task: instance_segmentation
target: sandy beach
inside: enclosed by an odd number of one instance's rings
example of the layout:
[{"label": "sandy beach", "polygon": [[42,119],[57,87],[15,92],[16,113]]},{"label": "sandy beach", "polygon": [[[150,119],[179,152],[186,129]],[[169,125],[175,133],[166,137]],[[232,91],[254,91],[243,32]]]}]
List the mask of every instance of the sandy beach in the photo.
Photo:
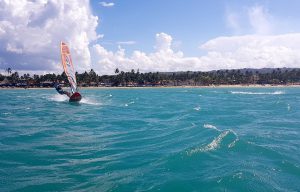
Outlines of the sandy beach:
[{"label": "sandy beach", "polygon": [[[300,87],[300,85],[293,84],[289,85],[268,85],[270,84],[265,85],[251,84],[249,85],[220,85],[200,86],[154,86],[128,87],[122,87],[124,86],[118,87],[98,87],[94,86],[88,87],[80,87],[78,88],[83,90],[86,89],[139,89],[158,88],[263,88],[282,87]],[[11,89],[19,90],[23,90],[26,88],[16,87],[0,87],[0,90],[13,90]],[[39,87],[41,88],[35,87],[30,87],[25,89],[32,89],[30,90],[39,89],[55,89],[51,87]],[[67,88],[69,87],[65,87],[63,88]]]}]

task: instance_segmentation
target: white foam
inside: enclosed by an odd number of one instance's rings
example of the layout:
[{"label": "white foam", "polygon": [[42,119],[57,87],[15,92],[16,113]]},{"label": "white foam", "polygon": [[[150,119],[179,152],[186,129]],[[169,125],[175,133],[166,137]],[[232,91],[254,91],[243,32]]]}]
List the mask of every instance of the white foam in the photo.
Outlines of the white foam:
[{"label": "white foam", "polygon": [[[65,102],[69,101],[69,98],[65,95],[56,94],[49,97],[45,97],[52,101],[61,102]],[[87,97],[83,97],[80,102],[80,104],[98,105],[100,105],[102,104],[92,99]]]},{"label": "white foam", "polygon": [[132,101],[128,103],[125,103],[124,105],[125,107],[129,107],[128,106],[135,103],[136,102]]},{"label": "white foam", "polygon": [[213,129],[220,131],[216,126],[209,124],[204,124],[203,126],[204,128]]},{"label": "white foam", "polygon": [[19,95],[16,97],[21,98],[31,98],[33,96],[27,95]]},{"label": "white foam", "polygon": [[45,98],[47,98],[52,101],[60,102],[64,102],[69,100],[69,99],[66,95],[54,94],[56,95],[52,95]]},{"label": "white foam", "polygon": [[87,97],[83,97],[80,102],[80,103],[84,104],[95,105],[100,105],[102,104],[92,99]]},{"label": "white foam", "polygon": [[265,92],[254,92],[238,91],[230,91],[232,95],[233,94],[238,94],[253,95],[278,95],[285,94],[285,92],[283,91]]},{"label": "white foam", "polygon": [[220,144],[223,139],[229,132],[227,129],[226,131],[222,132],[217,138],[213,139],[214,140],[210,143],[204,146],[202,146],[198,148],[193,149],[188,152],[188,155],[191,155],[195,153],[202,152],[212,151],[215,150],[220,147]]},{"label": "white foam", "polygon": [[200,111],[201,107],[199,106],[198,106],[194,108],[194,110],[199,111]]},{"label": "white foam", "polygon": [[240,141],[239,140],[239,138],[237,134],[236,135],[236,131],[235,133],[234,131],[230,129],[229,131],[233,134],[234,134],[235,138],[236,139],[232,142],[228,144],[228,148],[231,148],[235,146],[236,142]]},{"label": "white foam", "polygon": [[[221,144],[225,137],[231,133],[234,135],[234,140],[227,145],[228,148],[230,148],[234,147],[236,143],[239,139],[237,134],[232,130],[224,130],[226,131],[222,131],[217,137],[213,139],[213,141],[206,145],[195,148],[187,152],[187,155],[191,155],[200,152],[204,152],[213,151],[217,149],[221,146]],[[209,124],[207,127],[211,127]],[[212,127],[214,127],[213,125]]]}]

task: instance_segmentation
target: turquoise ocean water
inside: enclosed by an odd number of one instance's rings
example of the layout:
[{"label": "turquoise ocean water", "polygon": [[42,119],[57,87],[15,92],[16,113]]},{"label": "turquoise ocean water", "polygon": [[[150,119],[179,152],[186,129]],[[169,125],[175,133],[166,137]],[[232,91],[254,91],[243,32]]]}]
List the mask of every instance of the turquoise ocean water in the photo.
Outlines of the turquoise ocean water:
[{"label": "turquoise ocean water", "polygon": [[127,89],[81,89],[84,98],[80,104],[70,104],[64,96],[58,95],[54,89],[42,90],[0,90],[0,191],[154,191],[300,191],[300,88],[159,88]]}]

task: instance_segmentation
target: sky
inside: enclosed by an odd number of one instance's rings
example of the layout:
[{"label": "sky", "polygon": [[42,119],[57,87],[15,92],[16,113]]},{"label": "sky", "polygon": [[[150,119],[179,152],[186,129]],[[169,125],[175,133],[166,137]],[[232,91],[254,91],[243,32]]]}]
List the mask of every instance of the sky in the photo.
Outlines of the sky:
[{"label": "sky", "polygon": [[3,74],[8,67],[20,73],[41,74],[62,72],[59,43],[63,41],[69,45],[74,65],[76,71],[83,72],[93,69],[99,74],[114,74],[115,69],[126,71],[133,69],[143,72],[172,71],[205,71],[221,69],[259,68],[300,67],[300,23],[299,0],[211,0],[207,1],[195,0],[176,1],[172,0],[112,0],[108,1],[94,0],[0,0],[0,70]]}]

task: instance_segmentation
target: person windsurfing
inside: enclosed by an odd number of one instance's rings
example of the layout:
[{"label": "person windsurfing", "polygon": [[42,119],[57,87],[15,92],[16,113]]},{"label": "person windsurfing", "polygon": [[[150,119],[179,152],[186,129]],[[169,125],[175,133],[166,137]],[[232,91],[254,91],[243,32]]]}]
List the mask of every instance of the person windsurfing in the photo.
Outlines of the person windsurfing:
[{"label": "person windsurfing", "polygon": [[68,96],[70,98],[71,97],[71,93],[63,90],[61,85],[59,83],[55,83],[54,86],[56,90],[59,94],[64,95],[64,94]]},{"label": "person windsurfing", "polygon": [[61,51],[61,59],[63,68],[69,82],[70,86],[71,92],[67,92],[63,90],[61,86],[59,84],[55,87],[59,94],[65,94],[69,97],[69,101],[72,102],[78,102],[80,101],[82,97],[80,93],[78,92],[78,88],[76,78],[76,74],[73,65],[69,48],[68,47],[65,42],[61,42],[61,47],[60,45]]}]

